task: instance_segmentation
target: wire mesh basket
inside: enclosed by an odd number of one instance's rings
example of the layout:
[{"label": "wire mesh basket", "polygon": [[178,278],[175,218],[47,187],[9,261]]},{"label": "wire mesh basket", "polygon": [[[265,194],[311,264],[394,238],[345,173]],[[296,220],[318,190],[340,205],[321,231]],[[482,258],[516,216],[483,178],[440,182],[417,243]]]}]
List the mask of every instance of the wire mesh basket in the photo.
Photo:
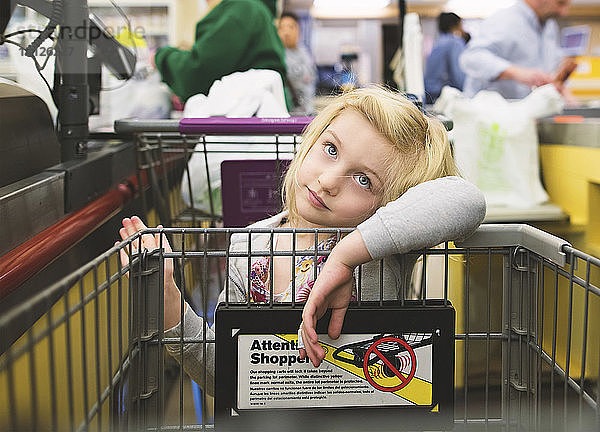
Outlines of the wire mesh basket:
[{"label": "wire mesh basket", "polygon": [[[272,338],[289,339],[289,356],[295,353],[293,329],[297,330],[302,304],[254,303],[249,295],[242,303],[227,297],[220,305],[216,338],[168,337],[163,331],[163,265],[166,258],[178,261],[180,290],[202,292],[203,307],[196,311],[205,318],[202,335],[206,335],[213,318],[209,316],[208,291],[219,291],[228,283],[215,276],[217,267],[228,275],[230,260],[286,257],[328,255],[326,251],[231,252],[229,246],[232,235],[252,236],[246,228],[188,228],[150,229],[121,243],[55,285],[47,287],[0,318],[2,353],[0,360],[0,429],[9,431],[42,430],[185,430],[228,429],[219,416],[239,416],[246,430],[336,429],[333,420],[376,413],[367,427],[359,422],[344,426],[345,430],[388,430],[409,427],[405,397],[417,378],[411,378],[404,388],[387,393],[395,401],[385,408],[368,406],[370,397],[380,391],[367,378],[366,373],[378,384],[395,377],[405,381],[412,366],[405,352],[426,348],[428,338],[436,338],[437,323],[420,339],[417,330],[390,332],[386,310],[409,310],[420,318],[435,317],[436,310],[452,307],[451,357],[432,369],[432,376],[441,376],[452,389],[450,396],[441,398],[452,422],[436,428],[436,423],[409,426],[414,429],[439,430],[598,430],[600,426],[599,392],[600,356],[600,261],[541,231],[522,225],[485,225],[464,242],[416,252],[424,256],[412,279],[419,289],[398,291],[398,300],[363,301],[360,294],[350,309],[343,333],[369,333],[368,337],[343,345],[337,355],[364,365],[351,365],[355,382],[345,384],[344,402],[337,409],[298,399],[283,407],[250,406],[248,387],[256,386],[241,373],[240,348],[245,336],[268,333]],[[216,399],[201,391],[201,402],[195,403],[191,383],[182,368],[164,353],[167,345],[178,351],[192,347],[205,353],[217,349]],[[163,231],[172,237],[173,252],[140,250],[140,236]],[[240,327],[234,338],[226,318],[228,313],[243,316],[249,330]],[[314,375],[312,365],[287,361],[284,368]],[[42,304],[50,311],[30,325],[22,326]],[[394,327],[410,328],[410,315],[396,314]],[[201,271],[190,279],[183,270],[187,262],[194,262]],[[122,250],[134,258],[123,267],[118,257]],[[372,372],[377,363],[391,368],[381,374]],[[429,399],[422,403],[435,416],[436,408]],[[384,287],[359,287],[359,293],[367,289],[384,293]],[[233,345],[233,358],[218,362]],[[293,232],[278,229],[266,232],[270,235]],[[383,355],[375,362],[372,352],[377,348]],[[355,391],[366,388],[371,392],[359,397]],[[200,389],[209,388],[209,382],[198,381]],[[229,342],[220,346],[228,331]],[[318,327],[326,344],[324,327]],[[345,232],[333,230],[335,237]]]},{"label": "wire mesh basket", "polygon": [[300,134],[313,118],[307,117],[277,119],[261,118],[243,118],[239,119],[217,118],[154,121],[122,120],[115,122],[115,130],[122,134],[133,134],[137,152],[139,184],[149,184],[150,194],[142,196],[146,215],[153,225],[206,227],[222,225],[224,214],[226,226],[243,226],[267,213],[275,213],[280,205],[279,194],[279,180],[301,139]]}]

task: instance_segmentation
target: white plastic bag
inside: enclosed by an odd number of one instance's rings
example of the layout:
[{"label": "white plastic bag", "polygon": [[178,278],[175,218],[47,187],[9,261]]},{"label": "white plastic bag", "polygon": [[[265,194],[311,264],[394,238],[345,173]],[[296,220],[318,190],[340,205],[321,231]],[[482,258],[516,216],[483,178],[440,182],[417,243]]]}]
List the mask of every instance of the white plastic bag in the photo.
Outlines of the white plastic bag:
[{"label": "white plastic bag", "polygon": [[102,91],[100,95],[101,107],[100,114],[109,119],[109,124],[113,124],[115,120],[126,118],[159,119],[170,118],[171,108],[170,92],[166,84],[161,82],[160,74],[154,70],[147,76],[135,76],[125,83],[118,81],[113,77],[109,78],[107,87],[112,90]]},{"label": "white plastic bag", "polygon": [[481,91],[471,99],[467,98],[458,90],[448,87],[444,88],[440,97],[434,106],[434,110],[444,114],[453,120],[454,126],[451,136],[454,143],[454,153],[457,164],[463,175],[484,192],[488,206],[505,206],[517,208],[526,208],[538,205],[548,200],[548,196],[541,184],[539,165],[538,142],[536,119],[545,116],[560,112],[564,105],[563,99],[553,85],[548,85],[536,89],[522,101],[508,101],[496,92]]},{"label": "white plastic bag", "polygon": [[235,72],[215,81],[211,86],[207,95],[199,94],[190,97],[186,102],[184,110],[184,117],[191,118],[218,116],[223,116],[233,118],[256,117],[272,117],[276,118],[289,117],[285,102],[283,82],[279,73],[273,70],[257,69],[251,69],[243,72]]},{"label": "white plastic bag", "polygon": [[[188,173],[184,171],[181,184],[181,194],[185,203],[207,213],[211,213],[209,193],[212,197],[214,214],[222,214],[221,181],[221,163],[226,160],[241,159],[245,160],[254,159],[291,159],[291,153],[294,146],[294,136],[281,136],[277,137],[272,136],[209,136],[205,137],[207,154],[205,160],[204,143],[197,144],[191,157],[188,162],[188,166],[190,182],[188,184]],[[210,178],[210,185],[207,179],[207,165]],[[279,146],[280,154],[275,151]],[[193,201],[190,196],[190,184]]]},{"label": "white plastic bag", "polygon": [[[259,70],[251,69],[244,72],[235,72],[214,82],[211,87],[207,96],[200,94],[193,96],[187,100],[184,111],[184,117],[189,118],[220,116],[239,118],[255,116],[280,118],[289,117],[286,107],[282,80],[278,72],[270,70]],[[255,136],[230,136],[210,137],[206,138],[207,146],[206,160],[202,143],[197,145],[188,163],[189,179],[186,170],[182,178],[181,188],[183,201],[189,206],[191,205],[210,214],[210,194],[212,198],[214,212],[219,215],[222,211],[221,192],[221,164],[224,160],[241,159],[277,159],[275,143],[293,143],[293,137]],[[210,179],[210,186],[207,177],[207,166]],[[190,184],[193,202],[190,196]]]}]

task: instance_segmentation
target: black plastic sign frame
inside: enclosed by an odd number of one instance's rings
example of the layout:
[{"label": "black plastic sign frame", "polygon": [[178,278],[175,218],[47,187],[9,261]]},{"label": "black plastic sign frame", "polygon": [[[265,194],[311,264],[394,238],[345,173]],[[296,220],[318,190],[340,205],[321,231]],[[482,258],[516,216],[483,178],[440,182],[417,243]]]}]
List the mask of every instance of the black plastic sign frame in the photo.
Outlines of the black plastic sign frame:
[{"label": "black plastic sign frame", "polygon": [[297,335],[302,309],[302,305],[219,305],[216,314],[215,425],[216,430],[304,430],[363,430],[449,429],[453,427],[454,393],[454,333],[455,311],[449,302],[429,300],[425,304],[421,301],[370,303],[349,306],[341,337],[334,341],[327,337],[328,312],[318,324],[319,341],[328,354],[319,369],[297,357]]}]

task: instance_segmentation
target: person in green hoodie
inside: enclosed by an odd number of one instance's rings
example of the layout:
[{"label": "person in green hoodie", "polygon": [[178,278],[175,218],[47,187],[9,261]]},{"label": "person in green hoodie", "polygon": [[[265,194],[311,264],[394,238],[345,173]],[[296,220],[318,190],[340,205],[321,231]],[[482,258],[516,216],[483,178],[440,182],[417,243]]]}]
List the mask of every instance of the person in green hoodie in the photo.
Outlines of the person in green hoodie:
[{"label": "person in green hoodie", "polygon": [[274,24],[277,0],[222,0],[197,23],[194,44],[190,50],[183,50],[169,46],[159,49],[155,56],[155,63],[164,81],[177,96],[184,102],[194,94],[207,94],[213,82],[235,72],[241,72],[251,69],[268,69],[277,71],[281,76],[285,86],[286,80],[285,51]]}]

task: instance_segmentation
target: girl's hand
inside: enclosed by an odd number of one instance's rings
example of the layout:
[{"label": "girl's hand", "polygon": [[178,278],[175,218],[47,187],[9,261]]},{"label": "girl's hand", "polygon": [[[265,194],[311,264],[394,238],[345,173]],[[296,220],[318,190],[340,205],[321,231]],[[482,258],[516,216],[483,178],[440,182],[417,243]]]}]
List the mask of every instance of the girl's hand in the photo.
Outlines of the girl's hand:
[{"label": "girl's hand", "polygon": [[[164,259],[164,330],[168,329],[176,325],[180,322],[181,310],[181,295],[174,279],[174,268],[173,259]],[[118,231],[123,241],[136,233],[147,228],[138,216],[134,216],[131,218],[126,218],[122,220],[123,227]],[[132,242],[132,248],[135,254],[141,242],[141,248],[151,251],[161,247],[160,233],[155,235],[149,234],[145,234],[141,236],[141,240],[136,240]],[[128,248],[122,248],[120,251],[120,258],[123,266],[129,265]],[[172,250],[166,236],[163,233],[162,246],[167,253],[172,252]],[[163,228],[160,224],[157,228]]]},{"label": "girl's hand", "polygon": [[316,324],[328,308],[332,309],[331,317],[328,328],[328,335],[333,339],[337,339],[341,332],[345,316],[352,294],[354,268],[358,265],[372,260],[359,231],[354,231],[339,242],[333,249],[317,278],[303,310],[301,328],[300,326],[304,348],[299,349],[302,360],[308,356],[314,366],[318,367],[325,356],[325,352],[319,343],[316,331]]}]

